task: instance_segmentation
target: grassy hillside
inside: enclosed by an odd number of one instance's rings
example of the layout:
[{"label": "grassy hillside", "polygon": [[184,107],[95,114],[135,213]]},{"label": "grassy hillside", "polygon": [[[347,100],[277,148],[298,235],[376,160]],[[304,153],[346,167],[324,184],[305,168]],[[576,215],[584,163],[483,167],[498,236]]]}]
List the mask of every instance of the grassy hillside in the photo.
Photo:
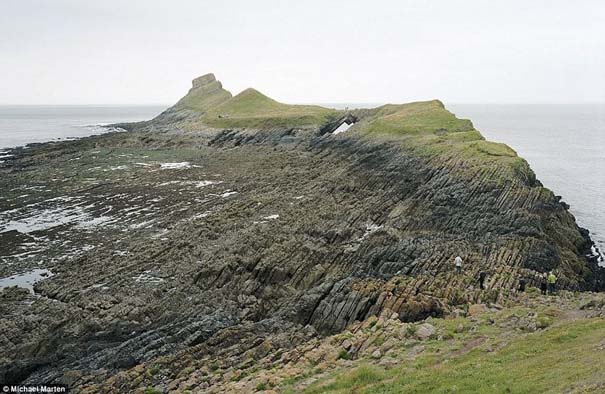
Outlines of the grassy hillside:
[{"label": "grassy hillside", "polygon": [[394,105],[390,104],[377,108],[376,113],[368,123],[366,130],[371,133],[419,134],[424,133],[456,132],[473,131],[474,129],[471,121],[466,119],[459,119],[453,114],[446,110],[442,103],[437,100],[423,102],[416,102],[399,105]]},{"label": "grassy hillside", "polygon": [[600,319],[578,322],[567,322],[551,329],[534,334],[516,338],[496,351],[488,351],[485,345],[457,358],[440,357],[438,347],[430,344],[430,353],[410,363],[405,363],[389,370],[368,363],[327,380],[325,384],[320,383],[304,391],[309,394],[328,393],[388,393],[392,394],[411,393],[522,393],[602,392],[605,386],[600,366],[604,360],[602,352],[594,351],[603,347],[602,341],[605,334],[605,321]]},{"label": "grassy hillside", "polygon": [[482,168],[488,165],[500,166],[508,169],[507,176],[513,173],[523,173],[525,177],[534,177],[524,159],[517,156],[516,152],[505,144],[487,141],[474,127],[470,120],[457,118],[453,113],[449,112],[439,100],[397,105],[391,104],[376,108],[372,114],[364,119],[356,128],[359,132],[375,139],[380,138],[392,141],[398,141],[422,156],[430,157],[440,157],[444,160],[451,159],[464,159],[468,174],[473,175],[472,168]]},{"label": "grassy hillside", "polygon": [[[457,118],[453,113],[449,112],[439,100],[398,104],[389,104],[377,108],[352,111],[360,121],[346,134],[364,135],[374,140],[385,140],[399,142],[414,154],[443,162],[455,162],[454,169],[464,177],[471,178],[486,168],[503,168],[493,176],[495,182],[504,182],[508,179],[518,179],[531,184],[535,178],[527,163],[512,149],[504,144],[486,141],[470,120]],[[266,129],[312,127],[318,129],[343,116],[345,112],[314,105],[290,105],[278,102],[251,88],[247,89],[233,97],[211,73],[195,79],[189,92],[177,104],[150,123],[145,122],[143,126],[165,130],[172,126],[189,132],[207,128]]]},{"label": "grassy hillside", "polygon": [[[540,296],[534,288],[503,305],[493,304],[472,304],[445,318],[431,318],[415,323],[403,323],[395,312],[389,311],[352,325],[344,332],[323,338],[314,338],[293,348],[281,348],[279,338],[267,338],[253,363],[251,353],[247,352],[243,363],[233,368],[215,361],[208,367],[191,366],[182,370],[181,375],[189,378],[180,388],[194,387],[201,382],[214,382],[205,392],[217,393],[348,394],[469,393],[489,394],[496,393],[605,393],[605,376],[601,367],[605,359],[605,299],[602,294],[560,292],[558,296]],[[161,364],[157,362],[145,368],[162,369]],[[136,374],[149,375],[140,370]]]},{"label": "grassy hillside", "polygon": [[203,122],[214,127],[240,127],[253,128],[282,126],[287,127],[296,127],[312,125],[321,125],[327,122],[332,117],[336,117],[337,111],[313,105],[291,105],[280,103],[266,96],[254,89],[249,88],[220,105],[213,108],[204,116]]}]

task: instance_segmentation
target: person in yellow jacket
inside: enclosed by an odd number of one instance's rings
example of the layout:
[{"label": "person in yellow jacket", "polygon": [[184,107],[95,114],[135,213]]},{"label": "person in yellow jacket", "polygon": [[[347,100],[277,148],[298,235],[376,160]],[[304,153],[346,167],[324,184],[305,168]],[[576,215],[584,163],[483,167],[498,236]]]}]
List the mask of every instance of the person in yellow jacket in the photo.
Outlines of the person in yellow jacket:
[{"label": "person in yellow jacket", "polygon": [[550,294],[554,294],[556,290],[556,284],[557,278],[551,270],[547,276],[548,288]]}]

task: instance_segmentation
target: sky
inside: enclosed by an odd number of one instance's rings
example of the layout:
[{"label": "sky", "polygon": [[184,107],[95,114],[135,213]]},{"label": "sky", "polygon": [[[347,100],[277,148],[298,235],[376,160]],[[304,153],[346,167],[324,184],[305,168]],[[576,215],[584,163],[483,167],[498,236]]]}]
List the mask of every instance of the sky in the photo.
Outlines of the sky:
[{"label": "sky", "polygon": [[190,87],[192,78],[212,71],[233,94],[251,86],[280,101],[291,103],[366,103],[405,102],[437,98],[452,103],[605,103],[605,1],[519,0],[498,1],[460,0],[287,1],[121,0],[0,0],[0,104],[168,104],[177,101]]}]

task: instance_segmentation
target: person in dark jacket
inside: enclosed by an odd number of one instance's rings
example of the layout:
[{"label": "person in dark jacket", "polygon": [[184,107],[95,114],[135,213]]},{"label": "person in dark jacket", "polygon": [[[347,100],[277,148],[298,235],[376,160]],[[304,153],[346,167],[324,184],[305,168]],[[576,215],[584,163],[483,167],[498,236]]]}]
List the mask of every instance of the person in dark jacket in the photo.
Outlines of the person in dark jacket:
[{"label": "person in dark jacket", "polygon": [[518,292],[524,292],[526,288],[526,280],[523,278],[522,277],[519,281]]},{"label": "person in dark jacket", "polygon": [[541,294],[546,296],[548,287],[547,283],[547,279],[546,274],[543,274],[540,278],[540,286]]},{"label": "person in dark jacket", "polygon": [[485,289],[485,281],[487,277],[487,272],[480,272],[479,277],[479,281],[480,289]]}]

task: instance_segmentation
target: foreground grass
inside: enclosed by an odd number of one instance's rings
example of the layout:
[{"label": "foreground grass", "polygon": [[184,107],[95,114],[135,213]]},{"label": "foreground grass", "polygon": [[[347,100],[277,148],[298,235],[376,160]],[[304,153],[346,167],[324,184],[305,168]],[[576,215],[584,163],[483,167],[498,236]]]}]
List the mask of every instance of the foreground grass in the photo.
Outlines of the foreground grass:
[{"label": "foreground grass", "polygon": [[413,361],[403,361],[394,368],[388,369],[374,365],[362,365],[351,371],[334,375],[311,386],[303,392],[309,394],[318,393],[524,393],[605,392],[605,373],[601,367],[605,359],[605,319],[598,318],[578,321],[568,321],[539,332],[517,336],[499,349],[488,351],[481,345],[463,356],[448,358],[431,351]]}]

